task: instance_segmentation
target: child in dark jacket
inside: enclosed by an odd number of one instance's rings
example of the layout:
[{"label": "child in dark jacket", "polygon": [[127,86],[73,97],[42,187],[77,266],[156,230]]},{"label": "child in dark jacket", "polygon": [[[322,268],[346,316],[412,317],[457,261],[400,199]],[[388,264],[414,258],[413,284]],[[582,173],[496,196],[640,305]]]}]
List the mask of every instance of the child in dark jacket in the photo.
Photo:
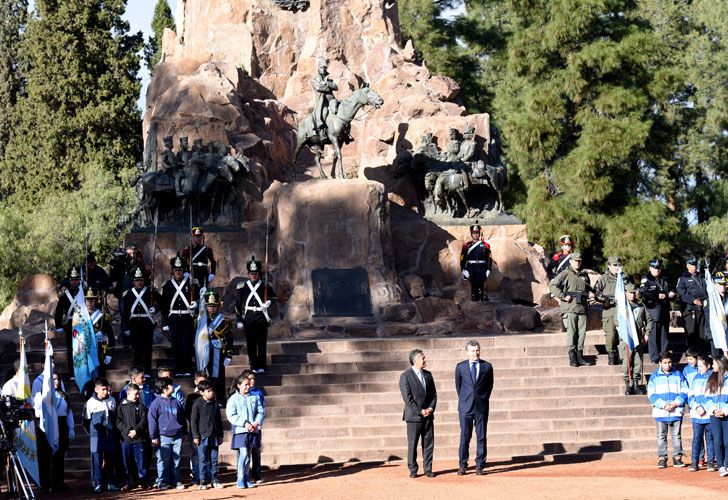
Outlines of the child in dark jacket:
[{"label": "child in dark jacket", "polygon": [[185,488],[179,477],[179,468],[182,442],[186,431],[186,420],[183,408],[178,400],[172,396],[174,389],[172,380],[166,377],[157,380],[155,385],[158,396],[148,410],[148,423],[152,446],[156,448],[157,464],[157,476],[156,488],[163,490],[169,487],[175,487],[180,490]]},{"label": "child in dark jacket", "polygon": [[115,464],[115,455],[118,440],[115,426],[116,416],[116,401],[110,396],[108,380],[101,378],[96,378],[94,382],[94,393],[85,405],[83,413],[83,424],[90,437],[90,447],[92,462],[92,485],[95,493],[101,493],[105,487],[110,491],[119,491],[118,486],[114,484],[113,475]]},{"label": "child in dark jacket", "polygon": [[205,379],[199,383],[197,388],[201,396],[193,403],[191,419],[190,419],[194,444],[198,447],[200,490],[207,489],[209,483],[216,488],[224,487],[218,480],[218,454],[219,446],[223,439],[223,429],[220,409],[211,383]]},{"label": "child in dark jacket", "polygon": [[133,488],[137,481],[143,487],[147,487],[146,474],[146,465],[144,457],[144,443],[149,438],[147,410],[144,404],[140,400],[141,389],[136,383],[131,383],[126,386],[126,398],[119,404],[117,416],[117,427],[120,433],[122,441],[122,454],[126,476],[126,484],[121,490],[127,490]]}]

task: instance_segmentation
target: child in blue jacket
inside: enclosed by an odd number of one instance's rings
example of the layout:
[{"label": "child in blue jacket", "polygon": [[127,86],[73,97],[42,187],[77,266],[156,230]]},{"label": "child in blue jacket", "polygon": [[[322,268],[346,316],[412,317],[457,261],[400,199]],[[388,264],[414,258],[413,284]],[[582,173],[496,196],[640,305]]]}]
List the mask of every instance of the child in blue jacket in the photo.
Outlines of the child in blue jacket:
[{"label": "child in blue jacket", "polygon": [[709,356],[697,355],[697,371],[689,384],[688,401],[693,431],[692,456],[692,462],[688,470],[693,471],[699,470],[699,462],[703,457],[704,441],[707,451],[707,471],[716,471],[713,439],[710,427],[710,416],[705,408],[707,402],[706,383],[712,373],[712,360]]},{"label": "child in blue jacket", "polygon": [[156,380],[155,387],[159,395],[150,406],[148,412],[149,432],[152,446],[156,448],[157,466],[157,477],[156,488],[162,490],[172,487],[182,490],[184,486],[179,477],[179,469],[181,454],[181,449],[183,438],[186,433],[186,417],[183,408],[178,399],[172,396],[174,390],[173,382],[170,378],[164,377]]},{"label": "child in blue jacket", "polygon": [[119,491],[118,486],[114,482],[113,474],[114,474],[118,438],[115,425],[116,419],[116,402],[110,395],[109,382],[104,378],[95,378],[94,383],[94,393],[84,406],[83,415],[83,425],[90,436],[90,447],[92,462],[92,485],[95,493],[99,493],[106,489],[110,491]]},{"label": "child in blue jacket", "polygon": [[651,375],[648,384],[648,397],[653,407],[652,414],[656,421],[658,450],[658,468],[662,469],[666,468],[668,448],[667,443],[667,435],[669,430],[672,439],[673,453],[673,467],[685,467],[682,457],[683,453],[681,437],[681,430],[684,406],[687,401],[688,391],[687,383],[682,373],[673,369],[672,351],[664,351],[660,354],[659,367]]}]

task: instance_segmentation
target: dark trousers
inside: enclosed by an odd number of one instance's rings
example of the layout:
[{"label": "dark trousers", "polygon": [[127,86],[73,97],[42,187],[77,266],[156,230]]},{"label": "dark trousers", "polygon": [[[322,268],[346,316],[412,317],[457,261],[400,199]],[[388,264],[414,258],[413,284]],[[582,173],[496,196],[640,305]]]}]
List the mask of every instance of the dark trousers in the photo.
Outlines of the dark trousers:
[{"label": "dark trousers", "polygon": [[170,314],[167,321],[170,331],[172,342],[174,360],[176,373],[193,373],[192,357],[192,353],[194,342],[194,323],[191,315],[182,315]]},{"label": "dark trousers", "polygon": [[422,441],[422,448],[424,471],[428,473],[432,472],[432,466],[434,446],[434,418],[427,418],[419,422],[407,422],[408,455],[407,456],[409,472],[414,473],[418,472],[417,454],[417,450],[420,440]]},{"label": "dark trousers", "polygon": [[131,486],[138,481],[141,485],[146,483],[146,463],[144,459],[144,445],[141,441],[137,443],[122,443],[121,446],[123,461],[126,477],[126,484]]},{"label": "dark trousers", "polygon": [[114,468],[115,452],[111,451],[106,451],[102,452],[91,452],[92,470],[92,487],[100,486],[104,487],[114,483]]},{"label": "dark trousers", "polygon": [[154,325],[148,318],[131,318],[129,321],[129,327],[131,334],[131,340],[133,352],[134,365],[143,367],[146,373],[151,373],[152,365]]},{"label": "dark trousers", "polygon": [[700,423],[693,421],[692,424],[693,432],[692,455],[692,463],[697,465],[699,460],[702,460],[704,455],[704,447],[707,452],[707,465],[715,461],[714,444],[710,423]]},{"label": "dark trousers", "polygon": [[207,484],[218,480],[218,458],[219,444],[216,437],[202,437],[198,448],[200,484]]},{"label": "dark trousers", "polygon": [[658,304],[654,307],[645,309],[653,320],[652,328],[649,333],[648,342],[648,348],[650,359],[653,363],[659,363],[659,354],[668,348],[669,309],[667,305]]},{"label": "dark trousers", "polygon": [[695,347],[703,350],[704,347],[702,339],[705,319],[703,310],[698,310],[690,311],[686,310],[684,318],[685,330],[687,337],[687,341],[688,347]]},{"label": "dark trousers", "polygon": [[[69,445],[68,435],[69,431],[67,420],[65,415],[58,417],[59,449],[52,456],[51,477],[52,490],[60,491],[63,487],[65,476],[65,454]],[[39,464],[41,463],[39,457]]]},{"label": "dark trousers", "polygon": [[460,433],[459,456],[459,465],[466,468],[469,457],[469,447],[473,429],[475,426],[476,436],[476,455],[475,464],[479,467],[485,467],[487,448],[487,438],[486,434],[487,428],[488,416],[487,412],[483,414],[476,412],[459,414],[461,435]]},{"label": "dark trousers", "polygon": [[479,280],[475,280],[471,278],[470,280],[471,286],[471,300],[475,302],[482,301],[486,299],[485,287],[486,279]]},{"label": "dark trousers", "polygon": [[71,322],[69,322],[63,327],[66,341],[67,357],[67,365],[70,376],[75,377],[75,374],[73,364],[73,355],[72,332]]},{"label": "dark trousers", "polygon": [[714,416],[710,416],[710,429],[712,433],[715,453],[715,457],[718,467],[728,467],[728,418],[720,419]]},{"label": "dark trousers", "polygon": [[207,267],[197,266],[193,266],[193,276],[197,281],[200,287],[207,287],[208,283],[207,282],[207,278],[209,274],[209,270]]},{"label": "dark trousers", "polygon": [[52,452],[45,433],[40,429],[39,420],[36,418],[35,423],[37,450],[38,463],[40,486],[44,489],[51,488],[52,485],[51,480],[51,462]]},{"label": "dark trousers", "polygon": [[253,369],[265,369],[267,366],[267,346],[268,322],[262,314],[251,315],[247,314],[243,321],[250,366]]},{"label": "dark trousers", "polygon": [[251,448],[251,458],[250,475],[253,481],[257,481],[261,479],[261,451],[260,440],[262,440],[262,431],[257,432],[259,435],[258,446]]}]

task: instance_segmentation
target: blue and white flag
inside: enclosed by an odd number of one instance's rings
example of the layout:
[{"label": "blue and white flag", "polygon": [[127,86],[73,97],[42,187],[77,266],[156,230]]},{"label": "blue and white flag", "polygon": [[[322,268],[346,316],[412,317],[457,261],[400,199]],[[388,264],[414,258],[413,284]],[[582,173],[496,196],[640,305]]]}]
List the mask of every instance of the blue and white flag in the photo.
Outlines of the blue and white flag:
[{"label": "blue and white flag", "polygon": [[714,282],[710,273],[706,265],[705,276],[706,285],[708,292],[708,306],[709,326],[715,348],[720,349],[725,353],[728,353],[728,341],[727,336],[728,326],[728,322],[726,318],[726,306],[728,303],[724,304],[720,296],[715,288]]},{"label": "blue and white flag", "polygon": [[198,307],[197,326],[195,338],[195,347],[197,371],[205,371],[208,365],[210,357],[210,348],[207,313],[204,299],[205,287],[203,287],[200,292]]},{"label": "blue and white flag", "polygon": [[[33,420],[28,421],[22,420],[16,432],[15,443],[19,459],[29,476],[40,486],[35,423]],[[16,399],[26,402],[28,407],[32,408],[31,393],[31,386],[28,373],[24,341],[21,332],[20,339],[20,362],[17,377],[18,383],[15,395]]]},{"label": "blue and white flag", "polygon": [[617,329],[619,335],[621,339],[628,347],[631,352],[640,342],[632,307],[627,299],[625,291],[623,274],[621,271],[618,275],[615,290],[616,313]]},{"label": "blue and white flag", "polygon": [[83,390],[84,385],[98,374],[99,362],[95,334],[92,322],[84,301],[83,287],[80,287],[75,302],[76,313],[73,316],[72,346],[73,358],[74,374],[79,391]]},{"label": "blue and white flag", "polygon": [[55,390],[53,378],[53,349],[50,341],[46,340],[46,349],[42,388],[40,395],[41,399],[41,403],[39,419],[39,427],[45,434],[53,454],[58,450],[59,444],[59,436],[56,403]]}]

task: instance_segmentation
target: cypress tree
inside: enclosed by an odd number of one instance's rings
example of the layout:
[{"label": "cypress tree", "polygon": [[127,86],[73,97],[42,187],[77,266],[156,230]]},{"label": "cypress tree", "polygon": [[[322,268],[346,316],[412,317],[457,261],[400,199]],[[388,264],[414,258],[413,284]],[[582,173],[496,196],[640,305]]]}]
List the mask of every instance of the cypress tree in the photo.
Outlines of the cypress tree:
[{"label": "cypress tree", "polygon": [[23,86],[22,73],[18,53],[21,37],[25,27],[28,5],[26,0],[0,0],[0,7],[0,151],[0,160],[3,156],[5,148],[10,136],[12,109],[22,91]]},{"label": "cypress tree", "polygon": [[443,10],[453,5],[453,0],[397,0],[398,11],[403,42],[411,39],[416,49],[422,51],[428,68],[435,73],[444,74],[449,74],[453,68],[452,60],[457,53],[456,45],[451,25],[448,21],[441,17]]},{"label": "cypress tree", "polygon": [[151,25],[154,34],[148,38],[148,41],[144,48],[144,54],[145,62],[151,74],[161,59],[162,51],[162,41],[165,28],[175,30],[175,22],[167,0],[157,0],[155,7]]}]

